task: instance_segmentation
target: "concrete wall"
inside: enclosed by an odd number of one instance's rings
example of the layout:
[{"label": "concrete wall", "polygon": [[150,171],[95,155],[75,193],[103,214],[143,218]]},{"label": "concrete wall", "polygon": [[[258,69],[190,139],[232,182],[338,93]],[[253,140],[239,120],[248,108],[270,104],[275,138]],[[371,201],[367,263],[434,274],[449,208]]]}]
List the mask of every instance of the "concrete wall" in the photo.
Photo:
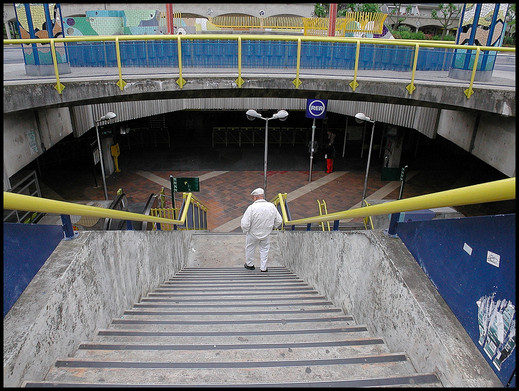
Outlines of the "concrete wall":
[{"label": "concrete wall", "polygon": [[497,169],[510,177],[514,177],[516,172],[515,160],[515,147],[516,141],[515,118],[507,117],[485,113],[473,113],[448,110],[442,109],[438,124],[438,134],[469,152],[491,166]]},{"label": "concrete wall", "polygon": [[[195,14],[203,17],[216,16],[228,14],[243,14],[253,16],[260,16],[259,11],[263,11],[262,16],[267,17],[272,16],[289,14],[304,17],[311,17],[314,9],[314,3],[234,3],[191,3],[181,4],[177,3],[173,4],[173,12],[179,12],[183,14]],[[60,3],[62,11],[62,17],[72,16],[85,15],[86,11],[101,10],[158,10],[164,13],[166,12],[166,3],[125,3],[124,5],[120,3]],[[4,23],[15,18],[14,8],[12,3],[4,3]]]},{"label": "concrete wall", "polygon": [[4,173],[9,177],[13,175],[21,169],[65,137],[72,133],[72,125],[70,115],[69,108],[55,108],[49,109],[19,113],[4,114],[3,119],[3,153]]},{"label": "concrete wall", "polygon": [[278,237],[281,256],[288,268],[306,281],[347,313],[352,314],[359,324],[365,324],[375,336],[381,336],[393,352],[406,352],[418,372],[436,372],[445,387],[502,387],[501,383],[450,309],[400,240],[387,237],[381,229],[374,231],[342,232],[279,232]]},{"label": "concrete wall", "polygon": [[92,339],[98,329],[106,328],[114,318],[119,316],[141,297],[180,270],[186,262],[191,235],[189,231],[164,232],[120,231],[92,232],[83,231],[76,239],[60,243],[4,319],[4,387],[20,387],[23,380],[42,380],[48,370],[58,358],[67,356],[76,350],[80,342]]}]

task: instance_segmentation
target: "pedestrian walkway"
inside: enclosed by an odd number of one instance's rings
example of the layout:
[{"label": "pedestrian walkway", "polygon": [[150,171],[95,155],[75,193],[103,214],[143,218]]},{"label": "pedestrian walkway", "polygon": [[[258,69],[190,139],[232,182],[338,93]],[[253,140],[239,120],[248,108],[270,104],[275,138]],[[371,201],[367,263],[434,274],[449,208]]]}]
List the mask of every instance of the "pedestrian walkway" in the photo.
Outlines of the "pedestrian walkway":
[{"label": "pedestrian walkway", "polygon": [[[212,232],[240,232],[240,218],[251,202],[250,193],[253,189],[264,185],[264,173],[261,160],[262,149],[239,154],[234,150],[223,148],[217,151],[209,148],[183,154],[157,151],[151,153],[134,151],[126,152],[119,165],[121,172],[111,174],[106,179],[109,198],[113,199],[121,187],[128,198],[130,211],[141,212],[150,194],[157,194],[164,188],[168,208],[172,205],[170,176],[199,178],[200,190],[194,194],[208,209],[208,229]],[[269,167],[273,169],[267,171],[267,199],[272,199],[279,193],[286,193],[291,219],[298,219],[319,215],[318,202],[326,201],[328,214],[361,207],[366,171],[366,157],[360,158],[355,150],[347,151],[346,157],[338,157],[334,164],[337,170],[330,174],[324,173],[324,161],[315,161],[310,179],[307,160],[295,155],[287,157],[283,150],[272,149],[269,159]],[[406,177],[402,197],[407,198],[500,179],[493,170],[477,159],[468,155],[449,157],[439,149],[425,150],[412,162]],[[104,201],[103,185],[98,171],[96,179],[89,163],[64,166],[54,170],[46,168],[40,180],[43,197],[77,202]],[[401,182],[382,180],[380,161],[374,156],[371,163],[366,188],[367,201],[397,200],[400,192]],[[466,216],[507,213],[515,212],[515,203],[504,202],[455,207],[458,211]],[[219,155],[222,161],[232,161],[233,165],[222,164],[215,160],[214,155]],[[341,224],[351,222],[362,222],[362,217],[351,220],[341,220]],[[176,194],[176,207],[180,206],[182,194]]]}]

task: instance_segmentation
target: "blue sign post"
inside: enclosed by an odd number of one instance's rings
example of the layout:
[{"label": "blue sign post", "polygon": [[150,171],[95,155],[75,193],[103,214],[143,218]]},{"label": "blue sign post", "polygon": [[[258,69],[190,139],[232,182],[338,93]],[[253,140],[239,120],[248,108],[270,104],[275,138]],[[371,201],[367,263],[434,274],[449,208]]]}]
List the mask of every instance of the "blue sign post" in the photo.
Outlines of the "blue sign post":
[{"label": "blue sign post", "polygon": [[306,118],[313,118],[312,133],[311,142],[309,147],[310,151],[310,159],[309,178],[309,182],[311,182],[312,175],[313,157],[314,149],[315,127],[316,129],[315,120],[317,119],[321,119],[325,118],[326,113],[327,101],[326,99],[307,99],[306,112]]}]

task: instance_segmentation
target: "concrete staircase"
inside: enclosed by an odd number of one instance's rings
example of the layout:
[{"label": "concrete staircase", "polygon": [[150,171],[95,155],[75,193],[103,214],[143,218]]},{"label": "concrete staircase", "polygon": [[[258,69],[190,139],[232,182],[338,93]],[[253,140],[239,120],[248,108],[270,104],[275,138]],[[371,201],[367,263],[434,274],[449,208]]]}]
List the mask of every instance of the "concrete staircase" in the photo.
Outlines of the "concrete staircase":
[{"label": "concrete staircase", "polygon": [[143,298],[105,330],[99,330],[93,341],[80,344],[74,356],[58,360],[42,382],[25,382],[24,387],[67,386],[174,386],[186,387],[212,386],[359,387],[385,386],[438,387],[442,384],[434,373],[417,374],[404,352],[390,352],[382,339],[371,336],[365,325],[356,325],[354,317],[346,314],[287,269],[274,263],[267,273],[246,270],[243,266],[187,267]]}]

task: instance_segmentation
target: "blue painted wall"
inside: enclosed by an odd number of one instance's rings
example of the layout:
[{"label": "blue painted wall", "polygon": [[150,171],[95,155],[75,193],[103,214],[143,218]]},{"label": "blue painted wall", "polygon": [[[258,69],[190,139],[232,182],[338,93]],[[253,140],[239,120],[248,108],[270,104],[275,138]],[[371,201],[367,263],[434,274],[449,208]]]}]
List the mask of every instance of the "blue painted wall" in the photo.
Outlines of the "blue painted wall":
[{"label": "blue painted wall", "polygon": [[52,225],[22,224],[13,223],[3,223],[4,234],[3,243],[3,277],[4,281],[3,294],[3,313],[4,317],[13,305],[59,243],[64,237],[62,226]]},{"label": "blue painted wall", "polygon": [[[516,219],[515,214],[503,215],[407,222],[397,224],[396,232],[436,287],[441,295],[464,327],[480,351],[505,386],[515,372],[515,295],[515,261]],[[477,312],[481,306],[484,311]],[[494,344],[496,352],[492,355]],[[499,364],[500,359],[507,358]]]}]

